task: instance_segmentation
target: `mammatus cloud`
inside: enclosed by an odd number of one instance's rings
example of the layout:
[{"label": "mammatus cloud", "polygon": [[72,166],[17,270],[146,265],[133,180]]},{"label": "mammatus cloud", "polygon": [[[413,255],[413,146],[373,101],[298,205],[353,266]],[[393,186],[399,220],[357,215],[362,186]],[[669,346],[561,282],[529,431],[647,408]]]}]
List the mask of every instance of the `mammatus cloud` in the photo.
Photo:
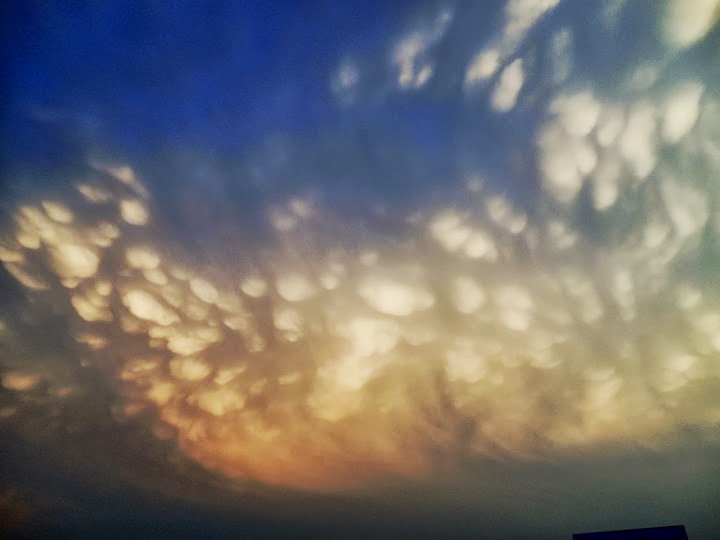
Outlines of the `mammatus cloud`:
[{"label": "mammatus cloud", "polygon": [[[592,86],[558,91],[541,109],[543,120],[533,139],[540,190],[526,209],[471,175],[461,204],[435,201],[399,217],[392,243],[367,241],[352,251],[316,240],[340,231],[338,219],[321,198],[298,192],[262,209],[275,238],[230,269],[201,265],[166,243],[153,209],[159,198],[130,167],[92,161],[67,191],[21,201],[14,207],[0,243],[0,260],[21,291],[18,320],[5,316],[0,337],[10,350],[22,350],[23,330],[44,331],[48,311],[61,318],[71,335],[74,356],[112,382],[118,422],[150,411],[156,438],[176,440],[182,452],[205,467],[235,478],[308,488],[336,489],[395,474],[429,474],[442,458],[540,459],[617,444],[652,447],[667,444],[680,425],[714,429],[720,424],[720,301],[702,270],[720,246],[720,205],[715,181],[720,165],[717,131],[720,104],[700,80],[687,79],[653,93],[614,99],[600,96]],[[498,74],[489,93],[492,110],[504,114],[520,100],[526,79],[523,60],[513,56],[530,27],[558,2],[509,2],[496,53],[486,50],[466,68],[464,87]],[[81,391],[82,382],[53,362],[20,354],[6,358],[1,385],[19,397],[43,384],[52,399],[66,399]],[[421,90],[435,69],[423,55],[447,33],[451,15],[444,11],[431,26],[401,39],[391,56],[400,90]],[[692,23],[668,33],[678,46],[699,40],[709,27]],[[360,74],[341,71],[338,85],[350,87]],[[23,400],[1,410],[8,419],[19,413]],[[583,208],[595,219],[592,225],[582,222]]]},{"label": "mammatus cloud", "polygon": [[434,71],[433,63],[425,57],[434,45],[440,41],[446,33],[452,21],[452,10],[446,9],[441,11],[427,27],[418,29],[401,38],[395,47],[392,56],[392,63],[397,72],[397,85],[400,90],[418,89],[424,86],[432,76]]},{"label": "mammatus cloud", "polygon": [[493,108],[499,112],[507,112],[514,107],[518,94],[523,84],[523,59],[513,59],[519,47],[526,38],[528,33],[539,20],[559,4],[559,0],[509,0],[506,4],[504,14],[504,22],[499,33],[482,49],[472,58],[465,74],[465,85],[469,89],[489,80],[502,68],[493,92],[491,102]]},{"label": "mammatus cloud", "polygon": [[668,3],[664,26],[664,33],[667,40],[670,44],[680,47],[688,47],[702,39],[711,29],[720,15],[718,0],[692,0],[685,2],[678,0],[672,0]]}]

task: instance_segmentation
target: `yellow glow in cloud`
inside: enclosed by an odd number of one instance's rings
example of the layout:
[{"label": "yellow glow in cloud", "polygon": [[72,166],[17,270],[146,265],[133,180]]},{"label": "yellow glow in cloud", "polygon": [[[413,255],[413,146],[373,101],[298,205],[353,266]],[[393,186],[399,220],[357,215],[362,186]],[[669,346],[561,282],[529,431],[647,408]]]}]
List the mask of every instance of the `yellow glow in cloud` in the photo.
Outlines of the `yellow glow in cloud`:
[{"label": "yellow glow in cloud", "polygon": [[9,390],[22,392],[31,390],[39,383],[41,378],[39,374],[35,373],[19,371],[10,371],[2,375],[2,385]]},{"label": "yellow glow in cloud", "polygon": [[81,318],[89,322],[108,321],[112,321],[112,314],[108,308],[107,300],[101,296],[89,297],[85,295],[76,294],[71,297],[71,304]]},{"label": "yellow glow in cloud", "polygon": [[126,199],[121,201],[120,202],[120,210],[122,218],[129,224],[139,226],[147,224],[149,217],[148,211],[142,202],[136,199]]},{"label": "yellow glow in cloud", "polygon": [[96,273],[99,263],[99,256],[90,248],[86,246],[77,244],[61,244],[51,248],[51,262],[55,270],[60,277],[77,278],[88,278],[92,276]]},{"label": "yellow glow in cloud", "polygon": [[431,292],[422,286],[399,282],[384,276],[368,276],[358,285],[358,295],[372,307],[381,313],[397,316],[406,316],[418,311],[426,309],[432,306],[435,300]]},{"label": "yellow glow in cloud", "polygon": [[296,273],[282,274],[276,281],[276,288],[279,295],[287,301],[294,302],[305,300],[311,297],[315,294],[315,288],[311,282],[303,275]]},{"label": "yellow glow in cloud", "polygon": [[59,223],[66,224],[72,223],[74,217],[72,212],[65,206],[60,203],[55,202],[45,201],[42,206],[49,218]]},{"label": "yellow glow in cloud", "polygon": [[211,372],[211,368],[201,360],[194,358],[183,357],[173,359],[170,363],[170,370],[173,376],[177,378],[192,381],[202,380],[209,376]]},{"label": "yellow glow in cloud", "polygon": [[217,301],[218,297],[218,290],[210,283],[204,279],[194,278],[189,281],[191,291],[202,301],[211,304]]},{"label": "yellow glow in cloud", "polygon": [[242,291],[249,296],[254,298],[258,298],[265,295],[268,287],[266,281],[260,277],[253,276],[247,278],[242,282],[241,287]]},{"label": "yellow glow in cloud", "polygon": [[25,287],[32,290],[40,291],[49,289],[50,285],[44,279],[28,270],[25,266],[21,264],[4,262],[3,265],[8,272],[20,283]]},{"label": "yellow glow in cloud", "polygon": [[148,321],[154,322],[163,326],[167,326],[179,320],[176,313],[159,302],[154,296],[147,292],[142,290],[130,290],[123,294],[122,301],[132,314],[141,319]]},{"label": "yellow glow in cloud", "polygon": [[130,266],[137,269],[148,270],[156,269],[160,263],[160,257],[153,249],[146,247],[132,247],[126,250],[126,258]]},{"label": "yellow glow in cloud", "polygon": [[230,412],[242,409],[244,404],[244,399],[237,391],[227,388],[219,388],[221,389],[203,391],[190,400],[196,400],[198,407],[202,410],[218,417],[226,414]]}]

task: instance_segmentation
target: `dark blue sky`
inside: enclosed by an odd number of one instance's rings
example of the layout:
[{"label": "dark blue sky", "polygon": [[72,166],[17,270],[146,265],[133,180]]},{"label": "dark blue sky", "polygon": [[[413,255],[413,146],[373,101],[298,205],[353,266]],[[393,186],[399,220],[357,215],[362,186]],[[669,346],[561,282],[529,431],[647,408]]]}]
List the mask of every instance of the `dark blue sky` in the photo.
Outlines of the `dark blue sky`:
[{"label": "dark blue sky", "polygon": [[182,0],[167,2],[69,2],[12,2],[5,9],[6,98],[16,129],[38,109],[138,152],[175,142],[235,150],[276,129],[306,132],[337,118],[329,96],[328,79],[341,54],[376,50],[399,25],[398,15],[407,9],[402,2],[363,2],[201,2]]}]

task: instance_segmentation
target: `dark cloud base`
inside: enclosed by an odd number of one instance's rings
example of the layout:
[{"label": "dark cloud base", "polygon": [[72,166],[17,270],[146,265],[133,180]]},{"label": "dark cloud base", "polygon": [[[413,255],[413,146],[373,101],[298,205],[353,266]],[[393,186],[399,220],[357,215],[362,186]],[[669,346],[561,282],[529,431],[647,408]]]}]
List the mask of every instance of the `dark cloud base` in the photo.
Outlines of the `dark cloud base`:
[{"label": "dark cloud base", "polygon": [[254,538],[382,537],[387,538],[487,537],[502,540],[533,538],[543,539],[568,538],[574,532],[685,523],[690,538],[711,540],[720,523],[715,501],[720,497],[720,448],[696,443],[689,433],[687,446],[669,452],[638,452],[581,457],[554,463],[467,463],[463,470],[423,481],[398,481],[351,494],[325,495],[256,486],[234,487],[197,469],[191,474],[178,474],[177,466],[162,468],[144,461],[115,445],[111,464],[82,459],[78,455],[97,456],[108,450],[77,443],[63,450],[60,440],[27,441],[16,432],[5,428],[0,434],[6,442],[2,458],[4,486],[0,507],[3,523],[0,527],[10,538],[125,538],[130,536]]}]

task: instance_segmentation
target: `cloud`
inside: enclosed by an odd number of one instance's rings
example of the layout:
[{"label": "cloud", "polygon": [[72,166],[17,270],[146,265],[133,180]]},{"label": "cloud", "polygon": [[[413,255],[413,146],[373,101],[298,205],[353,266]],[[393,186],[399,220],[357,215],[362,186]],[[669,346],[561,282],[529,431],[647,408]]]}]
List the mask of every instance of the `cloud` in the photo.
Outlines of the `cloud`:
[{"label": "cloud", "polygon": [[426,27],[412,32],[400,39],[395,47],[392,57],[392,61],[397,71],[397,85],[400,90],[418,89],[424,86],[432,76],[434,71],[433,64],[426,58],[428,51],[442,39],[451,24],[453,16],[451,10],[445,8],[437,15],[432,23]]},{"label": "cloud", "polygon": [[[63,401],[63,387],[79,388],[74,400],[91,386],[51,355],[32,358],[22,349],[41,335],[67,355],[73,368],[92,368],[112,392],[115,415],[124,421],[135,419],[155,438],[174,442],[182,455],[228,478],[319,489],[339,489],[379,478],[430,475],[443,460],[457,464],[476,459],[543,459],[617,446],[663,448],[682,426],[716,426],[720,421],[718,343],[720,303],[699,269],[711,257],[720,232],[717,193],[708,179],[718,170],[718,150],[712,141],[720,105],[698,80],[616,95],[583,80],[553,91],[549,98],[528,98],[539,76],[526,56],[516,56],[520,41],[557,2],[509,2],[498,49],[488,49],[454,74],[459,87],[491,81],[490,102],[496,112],[508,112],[521,103],[539,119],[522,134],[530,151],[519,157],[537,177],[537,189],[523,205],[504,188],[513,178],[484,182],[451,182],[454,196],[408,197],[412,202],[378,207],[359,197],[351,202],[356,214],[344,215],[330,195],[340,174],[316,164],[329,162],[327,146],[296,143],[300,151],[267,157],[274,175],[291,178],[322,176],[310,189],[290,181],[258,197],[257,225],[224,198],[239,180],[217,181],[219,196],[196,190],[190,202],[179,203],[128,165],[101,166],[91,160],[70,186],[50,196],[41,189],[14,203],[0,241],[0,259],[17,291],[1,339],[15,353],[4,359],[3,388],[17,399],[18,417],[34,391],[53,403]],[[391,55],[396,88],[421,92],[441,64],[429,53],[449,33],[452,16],[448,10],[426,28],[400,36]],[[415,179],[398,156],[422,157],[411,139],[371,146],[390,157],[398,172]],[[205,226],[214,234],[170,239],[164,205],[176,204],[189,230]],[[381,168],[369,152],[351,164],[372,180]],[[196,198],[208,203],[210,223],[198,224]],[[348,93],[357,80],[341,68],[339,83]],[[259,179],[262,158],[242,172]],[[71,344],[58,340],[58,324]]]},{"label": "cloud", "polygon": [[670,0],[667,5],[664,22],[665,37],[670,44],[680,47],[689,47],[703,38],[716,23],[719,15],[719,4],[717,0]]}]

